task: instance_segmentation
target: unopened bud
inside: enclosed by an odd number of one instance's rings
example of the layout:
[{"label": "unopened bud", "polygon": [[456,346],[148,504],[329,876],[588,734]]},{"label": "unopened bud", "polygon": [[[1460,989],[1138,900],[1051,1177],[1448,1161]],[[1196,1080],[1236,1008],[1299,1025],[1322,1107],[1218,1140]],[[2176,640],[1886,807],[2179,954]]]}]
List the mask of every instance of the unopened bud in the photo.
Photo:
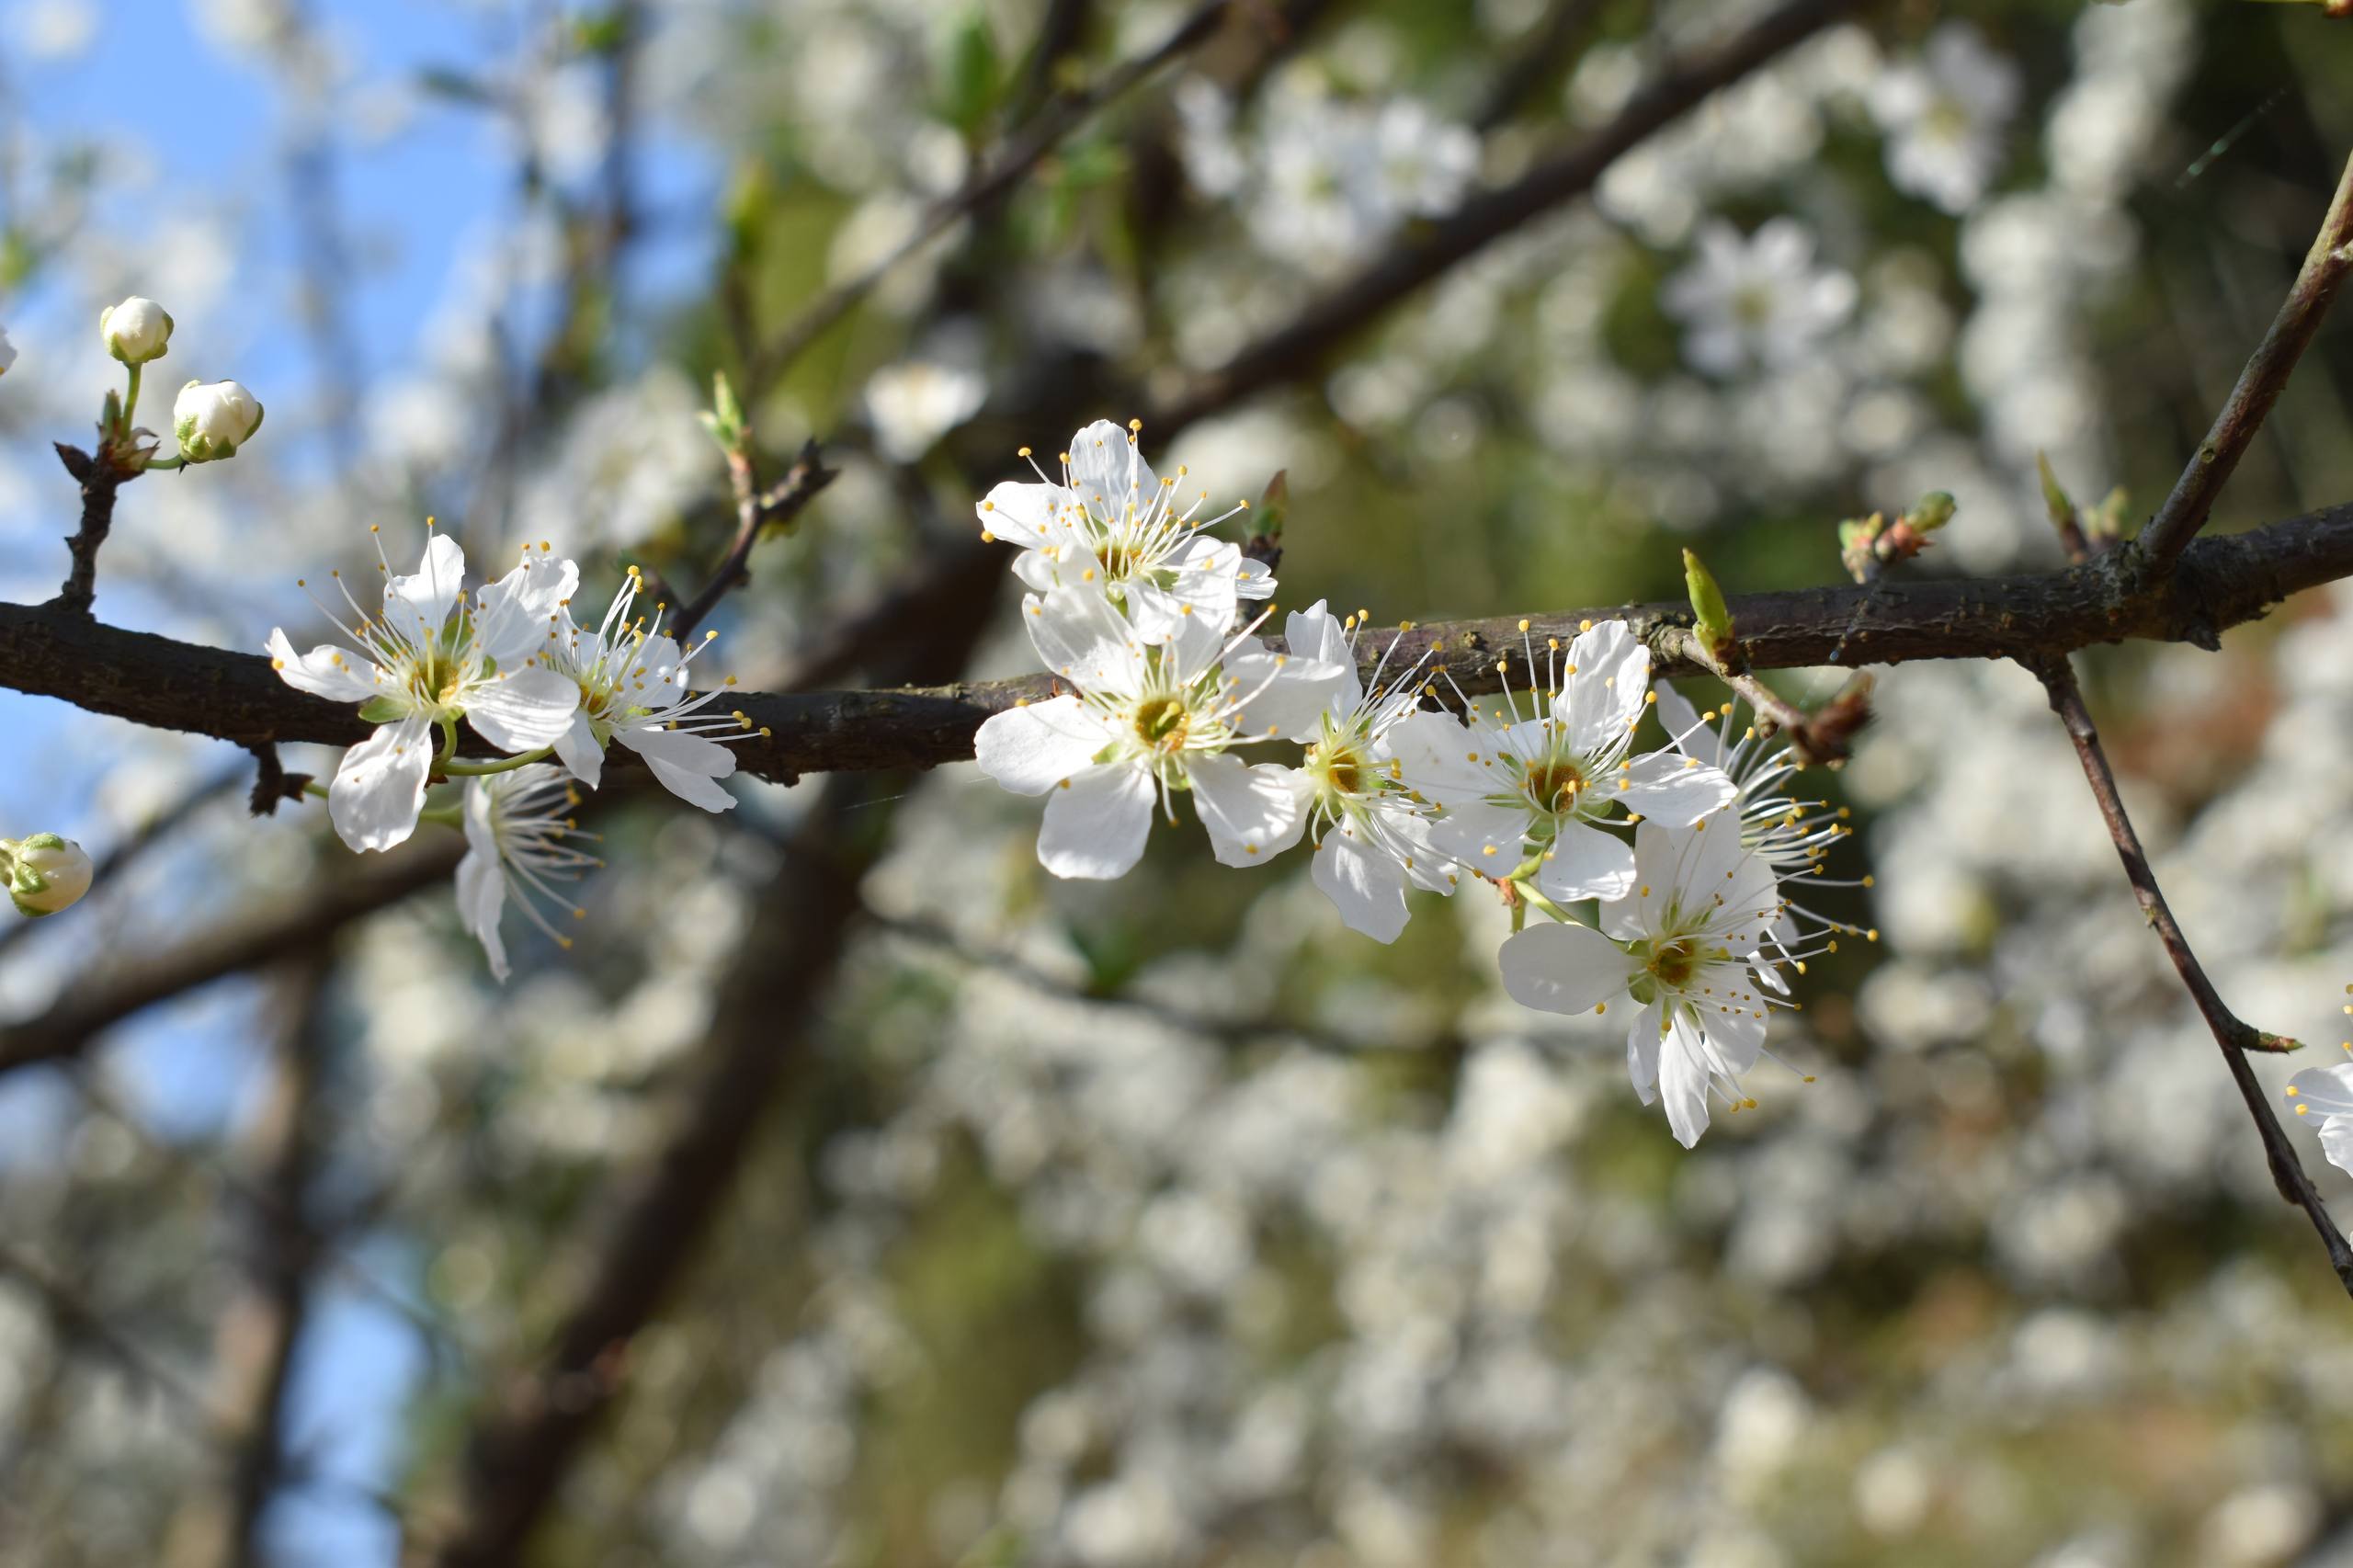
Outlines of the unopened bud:
[{"label": "unopened bud", "polygon": [[1955,499],[1949,492],[1936,491],[1926,494],[1904,516],[1904,519],[1916,532],[1924,535],[1940,528],[1949,521],[1958,509]]},{"label": "unopened bud", "polygon": [[1738,646],[1729,610],[1719,586],[1697,554],[1688,549],[1682,551],[1689,600],[1694,613],[1696,634],[1706,651],[1720,665],[1729,669],[1738,654]]},{"label": "unopened bud", "polygon": [[175,435],[184,460],[196,463],[229,459],[257,432],[263,422],[264,408],[244,387],[233,380],[209,383],[192,381],[182,388],[173,405]]},{"label": "unopened bud", "polygon": [[140,296],[131,296],[116,305],[102,310],[100,320],[101,338],[109,355],[126,365],[141,365],[165,357],[174,326],[173,319],[157,301]]},{"label": "unopened bud", "polygon": [[94,873],[92,861],[78,845],[53,833],[39,833],[20,841],[0,840],[0,874],[5,874],[11,900],[20,914],[32,918],[54,914],[76,903],[89,890]]}]

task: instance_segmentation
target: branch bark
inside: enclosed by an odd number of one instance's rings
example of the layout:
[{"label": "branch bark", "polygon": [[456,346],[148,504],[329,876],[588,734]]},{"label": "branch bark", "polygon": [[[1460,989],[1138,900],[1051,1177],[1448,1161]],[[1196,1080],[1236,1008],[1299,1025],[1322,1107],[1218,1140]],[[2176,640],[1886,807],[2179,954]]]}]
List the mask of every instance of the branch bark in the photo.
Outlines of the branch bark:
[{"label": "branch bark", "polygon": [[2353,1247],[2330,1216],[2245,1056],[2248,1051],[2290,1050],[2293,1043],[2245,1024],[2222,1003],[2170,911],[2123,805],[2113,773],[2069,665],[2063,657],[2025,662],[2044,683],[2052,709],[2066,730],[2137,900],[2210,1029],[2258,1131],[2275,1184],[2284,1199],[2304,1210],[2327,1252],[2330,1264],[2349,1293],[2353,1295]]},{"label": "branch bark", "polygon": [[[2240,534],[2197,540],[2165,579],[2135,585],[2109,555],[2063,572],[1985,579],[1885,579],[1867,589],[1849,585],[1742,597],[1730,602],[1744,669],[1894,664],[1929,658],[2050,657],[2094,644],[2136,639],[2218,646],[2222,630],[2256,618],[2292,593],[2353,574],[2353,503]],[[98,624],[51,607],[0,606],[0,684],[153,726],[214,735],[241,744],[301,741],[348,746],[372,733],[353,710],[287,687],[262,656],[206,648]],[[735,746],[744,771],[785,781],[809,772],[923,767],[970,757],[974,731],[992,713],[1051,694],[1052,681],[1043,676],[1006,681],[868,690],[742,694],[733,703],[767,733],[746,733]],[[1447,675],[1468,694],[1496,690],[1495,652],[1519,646],[1518,616],[1419,623],[1402,636],[1401,656],[1433,650],[1431,677]],[[1573,636],[1583,621],[1624,619],[1651,644],[1658,675],[1699,674],[1680,636],[1692,619],[1684,601],[1574,608],[1528,617],[1535,638]],[[978,597],[995,571],[984,559],[971,585]],[[1364,640],[1370,659],[1387,640]],[[609,763],[631,766],[617,748]]]},{"label": "branch bark", "polygon": [[2245,367],[2208,436],[2137,542],[2143,566],[2157,574],[2168,568],[2208,521],[2218,496],[2268,414],[2347,275],[2353,273],[2353,159],[2349,159],[2323,223],[2273,324]]},{"label": "branch bark", "polygon": [[792,467],[775,487],[761,491],[749,449],[728,452],[728,465],[738,520],[737,531],[719,568],[702,589],[679,610],[672,632],[682,646],[701,620],[739,584],[749,580],[745,568],[752,550],[769,526],[788,526],[838,474],[822,462],[818,443],[813,438],[806,442]]}]

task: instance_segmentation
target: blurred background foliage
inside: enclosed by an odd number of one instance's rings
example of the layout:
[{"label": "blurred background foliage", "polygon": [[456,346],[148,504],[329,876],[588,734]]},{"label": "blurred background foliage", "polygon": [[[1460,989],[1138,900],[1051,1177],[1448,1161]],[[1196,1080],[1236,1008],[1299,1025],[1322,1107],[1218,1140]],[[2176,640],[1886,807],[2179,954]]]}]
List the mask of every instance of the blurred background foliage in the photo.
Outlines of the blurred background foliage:
[{"label": "blurred background foliage", "polygon": [[[1255,873],[1216,867],[1188,824],[1116,885],[1055,884],[1031,857],[1037,811],[961,766],[863,788],[741,780],[726,818],[613,790],[574,948],[514,930],[518,973],[494,987],[438,887],[352,923],[295,930],[279,961],[108,1019],[73,1061],[0,1080],[0,1561],[49,1565],[442,1562],[517,1491],[483,1435],[538,1410],[589,1409],[514,1561],[538,1564],[1358,1565],[2353,1562],[2353,1323],[2139,918],[2037,685],[2015,667],[1910,666],[1882,676],[1879,720],[1848,768],[1807,782],[1855,822],[1822,908],[1881,933],[1813,965],[1756,1098],[1688,1155],[1629,1091],[1608,1030],[1518,1010],[1496,989],[1493,900],[1425,898],[1393,948],[1345,931],[1293,858]],[[79,437],[108,378],[88,323],[130,290],[175,311],[174,375],[238,375],[268,403],[269,431],[232,465],[132,486],[99,574],[102,619],[244,649],[313,615],[291,582],[435,513],[483,559],[544,537],[579,557],[598,601],[631,562],[691,592],[733,530],[723,468],[692,417],[715,370],[745,389],[771,478],[812,436],[844,472],[721,609],[718,662],[755,689],[1018,673],[1030,663],[969,507],[1084,421],[1168,407],[1250,341],[1618,113],[1641,84],[1764,7],[1645,0],[1244,0],[779,361],[791,323],[1191,9],[1109,0],[680,0],[656,5],[18,1],[0,49],[0,312],[24,357],[0,384],[0,574],[17,601],[53,592],[74,499],[46,443]],[[1861,6],[1615,162],[1591,198],[1547,209],[1245,400],[1142,443],[1227,502],[1289,480],[1280,598],[1417,619],[1678,597],[1686,546],[1734,594],[1836,580],[1836,522],[1949,489],[1961,511],[1913,573],[1990,575],[2060,565],[2034,477],[2040,450],[2083,502],[2126,485],[2143,517],[2196,445],[2296,267],[2353,138],[2353,28],[2308,4]],[[2168,892],[2233,1005],[2327,1051],[2353,953],[2353,631],[2327,589],[2203,652],[2129,647],[2080,661]],[[292,909],[363,869],[303,810],[248,820],[240,754],[10,694],[0,826],[139,846],[74,913],[0,940],[0,1017],[32,1020],[137,958]],[[1851,278],[1851,302],[1759,361],[1708,369],[1676,290],[1717,221],[1742,233],[1798,222],[1813,279]],[[2353,498],[2353,329],[2329,325],[2228,493],[2219,527],[2285,518]],[[1984,151],[1939,196],[1895,175],[1908,121],[1888,95],[1963,36],[2011,107],[1943,106]],[[1389,116],[1453,185],[1385,209],[1349,194],[1351,130]],[[652,1218],[651,1321],[563,1362],[631,1221]],[[684,1210],[645,1206],[679,1171],[709,1170]]]}]

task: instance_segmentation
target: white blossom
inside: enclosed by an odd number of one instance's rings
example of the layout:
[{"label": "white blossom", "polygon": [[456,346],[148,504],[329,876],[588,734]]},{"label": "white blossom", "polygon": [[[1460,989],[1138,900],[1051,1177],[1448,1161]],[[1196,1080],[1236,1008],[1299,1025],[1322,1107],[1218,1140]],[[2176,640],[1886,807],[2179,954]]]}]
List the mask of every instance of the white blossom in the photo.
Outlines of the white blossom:
[{"label": "white blossom", "polygon": [[1188,790],[1221,863],[1257,864],[1295,842],[1306,819],[1299,793],[1283,767],[1245,765],[1228,749],[1248,740],[1295,733],[1313,722],[1345,672],[1320,660],[1274,654],[1246,634],[1231,639],[1206,617],[1187,618],[1165,643],[1146,644],[1091,585],[1025,597],[1025,620],[1046,668],[1078,687],[1078,693],[1011,709],[986,721],[975,740],[981,769],[1009,790],[1049,797],[1037,848],[1040,864],[1058,877],[1108,879],[1121,876],[1141,858],[1156,801],[1174,820],[1174,794]]},{"label": "white blossom", "polygon": [[563,610],[539,658],[576,687],[578,701],[566,728],[553,742],[556,754],[581,782],[598,787],[606,745],[616,740],[637,754],[663,785],[679,797],[711,812],[731,810],[736,801],[716,782],[733,774],[736,758],[710,734],[749,733],[750,720],[739,711],[722,715],[700,712],[722,694],[718,689],[697,694],[688,685],[691,659],[717,635],[710,631],[698,646],[686,650],[661,631],[658,609],[651,626],[631,616],[643,581],[633,565],[597,629],[583,630]]},{"label": "white blossom", "polygon": [[261,428],[264,408],[241,383],[232,381],[206,383],[192,380],[183,387],[174,403],[174,432],[183,459],[197,463],[229,459]]},{"label": "white blossom", "polygon": [[1416,667],[1381,684],[1386,652],[1369,691],[1358,682],[1354,643],[1364,624],[1361,614],[1337,620],[1320,600],[1307,611],[1288,617],[1286,641],[1291,653],[1334,665],[1345,672],[1313,721],[1291,737],[1308,744],[1303,762],[1294,776],[1314,846],[1313,878],[1351,928],[1381,942],[1392,942],[1406,926],[1408,886],[1450,894],[1461,880],[1450,859],[1429,842],[1434,810],[1409,791],[1388,738],[1392,729],[1417,707]]},{"label": "white blossom", "polygon": [[1760,951],[1779,909],[1779,884],[1767,859],[1740,837],[1738,812],[1727,808],[1685,829],[1646,819],[1636,831],[1637,879],[1622,896],[1602,900],[1598,930],[1571,922],[1537,924],[1506,939],[1499,957],[1506,990],[1524,1006],[1568,1015],[1605,1011],[1613,1001],[1637,1008],[1626,1036],[1630,1074],[1645,1105],[1661,1098],[1676,1138],[1690,1148],[1709,1124],[1711,1096],[1741,1107],[1740,1074],[1754,1067],[1763,1051],[1768,1000],[1761,987],[1785,992],[1773,960]]},{"label": "white blossom", "polygon": [[[1606,822],[1616,806],[1680,825],[1690,825],[1733,801],[1737,790],[1727,775],[1668,750],[1627,756],[1648,699],[1649,651],[1622,622],[1610,619],[1581,631],[1563,653],[1556,644],[1547,650],[1543,687],[1529,693],[1532,710],[1523,715],[1517,693],[1471,707],[1468,725],[1443,713],[1422,711],[1404,716],[1387,732],[1405,785],[1441,808],[1429,837],[1436,846],[1484,876],[1506,880],[1529,858],[1536,889],[1553,902],[1622,897],[1635,877],[1635,854]],[[1527,669],[1537,668],[1531,647]]]},{"label": "white blossom", "polygon": [[1207,493],[1179,511],[1175,478],[1157,478],[1138,450],[1135,424],[1125,430],[1105,419],[1078,431],[1062,458],[1062,481],[999,483],[978,506],[984,539],[1002,539],[1023,547],[1013,571],[1029,587],[1042,594],[1058,586],[1082,587],[1103,597],[1131,621],[1134,635],[1146,643],[1167,642],[1189,624],[1206,623],[1221,635],[1230,627],[1240,600],[1269,597],[1275,586],[1271,574],[1231,542],[1211,538],[1203,530],[1233,513],[1204,518],[1199,513]]},{"label": "white blossom", "polygon": [[927,359],[912,359],[886,367],[870,377],[864,391],[865,406],[881,453],[895,462],[910,462],[923,456],[942,437],[979,411],[987,399],[987,379],[975,369]]},{"label": "white blossom", "polygon": [[1397,97],[1381,106],[1364,132],[1370,143],[1370,154],[1354,172],[1363,183],[1359,195],[1376,222],[1387,226],[1408,216],[1436,217],[1453,210],[1477,175],[1480,157],[1479,137],[1467,127],[1442,120],[1418,100]]},{"label": "white blossom", "polygon": [[56,914],[79,901],[92,885],[95,870],[92,860],[77,843],[52,833],[37,833],[20,840],[0,839],[0,882],[4,882],[18,914],[33,918]]},{"label": "white blossom", "polygon": [[2285,1091],[2298,1119],[2318,1116],[2318,1131],[2324,1154],[2334,1166],[2353,1175],[2353,1061],[2325,1067],[2304,1068],[2292,1075]]},{"label": "white blossom", "polygon": [[130,296],[118,304],[102,309],[99,322],[102,341],[110,356],[127,365],[137,366],[165,357],[174,327],[173,318],[157,301],[140,296]]},{"label": "white blossom", "polygon": [[417,574],[392,576],[377,546],[386,582],[381,615],[369,616],[335,573],[355,620],[338,627],[362,653],[327,643],[298,655],[282,629],[273,629],[267,646],[274,667],[291,687],[329,699],[362,704],[362,715],[380,725],[372,738],[346,751],[330,789],[329,814],[339,835],[355,850],[388,849],[406,840],[414,831],[434,762],[436,731],[451,739],[460,715],[485,741],[512,755],[551,745],[567,733],[580,700],[579,687],[556,671],[530,664],[577,580],[577,567],[540,549],[468,604],[463,597],[464,556],[454,540],[438,532],[429,539]]},{"label": "white blossom", "polygon": [[1899,189],[1932,201],[1949,214],[1965,212],[1990,186],[2003,161],[2005,132],[2017,109],[2022,85],[2016,65],[1986,46],[1974,26],[1956,19],[1940,25],[1928,40],[1920,61],[1892,67],[1875,83],[1870,97],[1871,111],[1887,137],[1885,158],[1890,177]]},{"label": "white blossom", "polygon": [[1684,356],[1696,368],[1714,374],[1732,375],[1752,366],[1771,369],[1793,366],[1850,313],[1858,295],[1854,279],[1842,270],[1814,266],[1815,243],[1812,234],[1794,219],[1776,216],[1745,241],[1730,224],[1715,220],[1699,229],[1695,261],[1665,282],[1661,297],[1665,311],[1685,324]]},{"label": "white blossom", "polygon": [[537,905],[543,900],[579,918],[584,911],[551,886],[553,881],[569,881],[602,861],[571,846],[570,840],[583,836],[568,812],[578,805],[579,796],[560,769],[542,763],[468,779],[461,823],[468,848],[456,871],[457,903],[461,922],[482,945],[494,978],[504,983],[511,972],[499,926],[509,894],[533,924],[565,949],[573,939],[555,926]]}]

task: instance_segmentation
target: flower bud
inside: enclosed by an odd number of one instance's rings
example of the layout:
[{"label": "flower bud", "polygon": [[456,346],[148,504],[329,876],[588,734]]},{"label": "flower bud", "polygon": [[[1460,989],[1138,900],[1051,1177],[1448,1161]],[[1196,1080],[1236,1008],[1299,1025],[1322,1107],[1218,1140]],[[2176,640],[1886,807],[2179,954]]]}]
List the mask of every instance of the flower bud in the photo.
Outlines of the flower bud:
[{"label": "flower bud", "polygon": [[92,860],[78,845],[53,833],[40,833],[20,841],[0,840],[0,869],[5,869],[8,892],[17,912],[34,918],[56,913],[77,902],[91,886],[94,871]]},{"label": "flower bud", "polygon": [[141,296],[131,296],[116,305],[102,310],[100,320],[101,337],[109,355],[125,364],[136,366],[165,357],[174,324],[172,318],[157,302]]},{"label": "flower bud", "polygon": [[265,410],[246,389],[233,380],[207,383],[192,380],[182,388],[174,403],[175,434],[182,455],[188,462],[198,463],[231,458],[260,428]]}]

